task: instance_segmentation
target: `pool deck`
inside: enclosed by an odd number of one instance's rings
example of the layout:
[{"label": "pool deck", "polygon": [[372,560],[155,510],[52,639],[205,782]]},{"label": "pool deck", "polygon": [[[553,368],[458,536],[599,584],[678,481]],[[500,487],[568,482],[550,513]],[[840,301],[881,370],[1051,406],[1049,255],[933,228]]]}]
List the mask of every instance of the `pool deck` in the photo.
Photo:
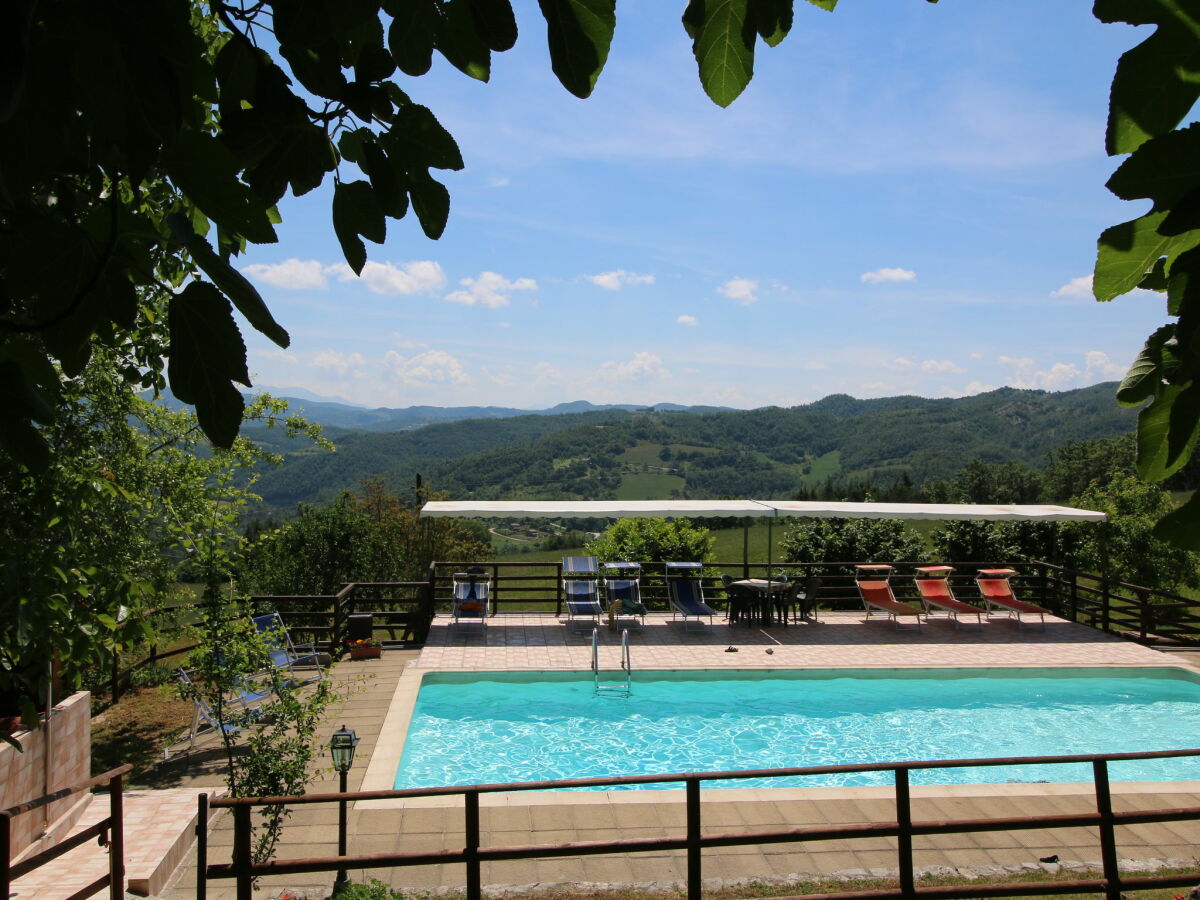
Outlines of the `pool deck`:
[{"label": "pool deck", "polygon": [[[711,632],[687,632],[667,617],[652,615],[643,631],[629,634],[634,668],[810,668],[1190,666],[1188,656],[1159,652],[1060,620],[1050,620],[1044,632],[995,618],[979,631],[937,621],[918,632],[897,632],[884,620],[865,621],[860,613],[822,614],[822,622],[761,629],[715,623]],[[476,627],[458,629],[439,617],[421,651],[386,651],[381,660],[339,663],[332,676],[356,691],[328,721],[320,740],[344,722],[362,738],[350,780],[351,790],[373,788],[398,755],[395,725],[407,717],[421,673],[434,670],[589,668],[591,635],[569,633],[564,620],[530,614],[493,617],[483,637]],[[662,837],[683,833],[683,792],[618,792],[499,794],[486,799],[481,810],[482,846]],[[755,831],[831,823],[863,823],[895,819],[890,787],[703,791],[703,817],[705,832]],[[1099,865],[1099,844],[1090,828],[1054,829],[936,836],[915,839],[915,863],[923,869],[986,879],[1014,870]],[[895,839],[875,838],[803,844],[754,845],[710,851],[704,857],[704,877],[709,888],[757,880],[778,883],[819,875],[847,877],[891,874],[895,865]],[[681,881],[687,868],[682,850],[603,856],[578,856],[484,864],[483,877],[487,891],[558,884],[666,887]],[[1063,814],[1095,810],[1091,784],[1013,784],[914,787],[913,815],[916,820]],[[356,803],[349,813],[350,853],[429,851],[463,846],[463,806],[410,802],[404,806]],[[1126,867],[1195,866],[1200,821],[1121,827],[1116,835]],[[282,859],[336,854],[336,806],[295,807],[277,854]],[[1114,783],[1114,807],[1118,809],[1200,807],[1200,783]],[[409,892],[461,890],[465,882],[463,865],[446,865],[349,872],[352,880],[378,879]],[[311,899],[328,895],[332,874],[265,878],[254,896],[276,898],[285,887]],[[200,745],[191,759],[181,760],[173,781],[191,786],[221,783]],[[233,837],[230,818],[216,819],[210,840],[210,861],[227,861]],[[176,900],[195,897],[194,851],[164,896]],[[208,897],[218,900],[235,897],[231,883],[209,882]],[[311,792],[336,790],[336,783],[327,770],[316,777]],[[615,663],[617,636],[601,629],[604,650]],[[1060,863],[1043,865],[1038,859],[1055,855]]]}]

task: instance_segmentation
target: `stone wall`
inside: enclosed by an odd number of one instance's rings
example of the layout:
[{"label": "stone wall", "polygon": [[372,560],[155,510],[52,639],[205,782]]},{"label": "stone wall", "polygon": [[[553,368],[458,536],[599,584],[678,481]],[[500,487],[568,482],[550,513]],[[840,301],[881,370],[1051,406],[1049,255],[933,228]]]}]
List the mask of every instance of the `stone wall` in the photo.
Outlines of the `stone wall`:
[{"label": "stone wall", "polygon": [[[5,743],[0,743],[0,809],[5,809],[88,779],[91,774],[91,713],[89,692],[77,692],[53,708],[49,727],[30,732],[17,732],[13,736],[21,745],[23,752]],[[12,820],[12,860],[50,845],[70,828],[86,806],[90,795],[86,792],[54,802],[46,807],[21,814]],[[51,757],[47,766],[47,747]]]}]

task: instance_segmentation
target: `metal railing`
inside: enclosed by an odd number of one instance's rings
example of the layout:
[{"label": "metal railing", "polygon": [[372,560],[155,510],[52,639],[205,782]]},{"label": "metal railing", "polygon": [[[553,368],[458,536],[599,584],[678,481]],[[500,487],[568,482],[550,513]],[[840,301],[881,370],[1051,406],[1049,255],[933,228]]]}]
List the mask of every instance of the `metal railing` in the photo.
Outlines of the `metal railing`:
[{"label": "metal railing", "polygon": [[[111,900],[122,900],[125,895],[123,808],[123,777],[132,771],[132,765],[127,764],[85,781],[0,811],[0,869],[0,898],[9,898],[14,881],[94,838],[103,846],[107,846],[109,854],[109,872],[72,894],[67,900],[90,897],[102,888],[108,887]],[[109,784],[110,811],[108,816],[51,847],[17,863],[11,863],[12,820],[18,816],[104,784]]]},{"label": "metal railing", "polygon": [[[1048,756],[821,766],[778,769],[595,778],[420,789],[367,791],[278,797],[200,799],[200,821],[206,821],[208,808],[231,808],[235,830],[231,863],[207,863],[207,836],[201,832],[197,858],[197,900],[205,900],[208,879],[236,879],[238,900],[251,900],[253,880],[261,876],[330,871],[349,868],[377,868],[460,863],[466,867],[467,900],[482,900],[482,862],[671,850],[687,852],[686,879],[688,900],[701,899],[704,851],[712,848],[887,837],[897,838],[897,888],[808,896],[804,900],[818,900],[822,897],[910,900],[920,897],[960,898],[1101,892],[1107,900],[1120,900],[1122,891],[1193,885],[1197,874],[1154,876],[1120,873],[1115,828],[1119,826],[1200,819],[1200,807],[1123,811],[1113,811],[1108,770],[1110,761],[1200,756],[1200,749],[1159,752]],[[461,795],[464,805],[464,847],[412,853],[392,852],[253,862],[251,855],[251,815],[255,807],[424,797]],[[686,789],[686,832],[666,837],[516,846],[481,847],[480,796],[491,793],[682,782]],[[825,825],[765,831],[705,834],[702,829],[701,782],[848,773],[854,772],[892,772],[894,779],[895,820],[865,824]],[[1067,827],[1096,827],[1102,863],[1102,878],[1094,879],[932,887],[916,885],[912,840],[917,836]],[[1031,764],[1064,764],[1091,763],[1096,804],[1096,812],[1046,816],[914,821],[911,812],[910,772],[920,770]]]}]

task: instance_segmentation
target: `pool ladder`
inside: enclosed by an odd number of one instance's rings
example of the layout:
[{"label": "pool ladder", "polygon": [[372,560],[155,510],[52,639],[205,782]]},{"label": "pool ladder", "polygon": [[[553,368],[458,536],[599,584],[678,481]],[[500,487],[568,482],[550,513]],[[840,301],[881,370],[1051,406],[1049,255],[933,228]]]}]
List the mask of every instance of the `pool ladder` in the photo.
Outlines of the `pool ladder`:
[{"label": "pool ladder", "polygon": [[604,684],[601,680],[601,669],[599,663],[599,629],[594,627],[592,637],[592,655],[591,666],[594,676],[595,694],[615,696],[626,698],[632,694],[632,671],[630,650],[628,640],[628,629],[621,629],[621,669],[625,675],[623,683]]}]

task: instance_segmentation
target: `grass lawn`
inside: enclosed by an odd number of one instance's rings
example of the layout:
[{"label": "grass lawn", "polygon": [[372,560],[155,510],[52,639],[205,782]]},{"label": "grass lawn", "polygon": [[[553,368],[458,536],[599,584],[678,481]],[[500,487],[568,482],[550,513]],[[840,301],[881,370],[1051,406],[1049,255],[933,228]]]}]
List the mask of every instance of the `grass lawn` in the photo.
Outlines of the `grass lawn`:
[{"label": "grass lawn", "polygon": [[92,719],[92,771],[96,775],[126,763],[133,763],[134,769],[131,779],[136,784],[138,775],[162,759],[163,747],[186,731],[192,720],[193,704],[177,697],[169,684],[156,687],[140,687],[131,689],[121,700]]},{"label": "grass lawn", "polygon": [[686,485],[685,479],[679,476],[660,473],[632,473],[623,475],[616,493],[617,500],[631,500],[654,499],[669,496],[672,490],[683,490]]}]

